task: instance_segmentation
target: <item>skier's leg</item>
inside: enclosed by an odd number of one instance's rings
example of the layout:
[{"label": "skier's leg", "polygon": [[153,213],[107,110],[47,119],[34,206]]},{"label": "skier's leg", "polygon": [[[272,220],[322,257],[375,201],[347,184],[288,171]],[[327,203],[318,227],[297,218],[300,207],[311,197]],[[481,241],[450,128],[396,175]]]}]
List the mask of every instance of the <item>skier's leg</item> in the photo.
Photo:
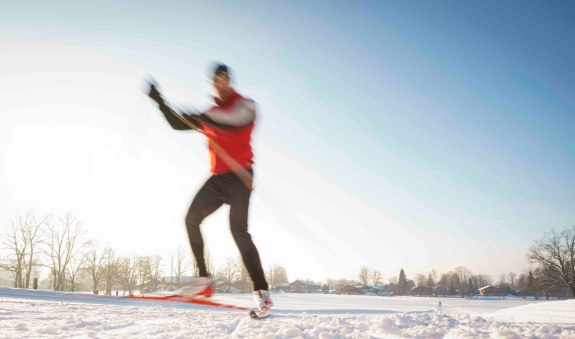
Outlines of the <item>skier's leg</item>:
[{"label": "skier's leg", "polygon": [[189,239],[193,254],[197,263],[200,277],[208,277],[204,256],[204,244],[200,229],[200,225],[205,218],[219,208],[223,203],[218,187],[218,176],[212,176],[203,186],[198,192],[193,200],[186,217],[185,221]]},{"label": "skier's leg", "polygon": [[239,179],[234,181],[228,189],[227,200],[230,206],[230,226],[232,235],[238,247],[244,264],[252,281],[254,291],[259,290],[268,290],[268,286],[261,263],[260,257],[257,249],[252,240],[251,236],[248,232],[248,211],[251,192]]}]

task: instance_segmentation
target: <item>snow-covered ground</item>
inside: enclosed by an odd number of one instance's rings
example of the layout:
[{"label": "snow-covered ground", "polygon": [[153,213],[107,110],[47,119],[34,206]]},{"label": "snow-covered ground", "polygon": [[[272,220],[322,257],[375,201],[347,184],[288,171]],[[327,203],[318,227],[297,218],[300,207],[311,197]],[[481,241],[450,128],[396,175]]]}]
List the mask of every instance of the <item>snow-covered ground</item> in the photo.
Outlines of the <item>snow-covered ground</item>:
[{"label": "snow-covered ground", "polygon": [[[480,299],[353,296],[307,294],[273,294],[275,305],[273,317],[254,321],[248,317],[246,312],[225,310],[189,304],[170,302],[156,302],[101,296],[4,288],[0,288],[0,338],[72,337],[121,338],[147,337],[162,338],[384,338],[390,337],[449,338],[575,338],[575,300],[545,302],[532,300],[489,298]],[[218,295],[214,300],[248,307],[252,306],[251,295]],[[436,311],[439,299],[442,303],[441,313]]]}]

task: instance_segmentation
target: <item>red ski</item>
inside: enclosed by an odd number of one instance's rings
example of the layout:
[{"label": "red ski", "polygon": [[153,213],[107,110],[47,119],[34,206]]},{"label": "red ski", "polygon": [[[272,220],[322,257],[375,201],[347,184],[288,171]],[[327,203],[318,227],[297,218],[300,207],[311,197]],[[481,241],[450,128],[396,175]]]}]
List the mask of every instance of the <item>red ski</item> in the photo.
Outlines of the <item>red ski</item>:
[{"label": "red ski", "polygon": [[196,298],[192,298],[179,295],[148,295],[146,296],[132,296],[126,297],[132,299],[138,299],[158,301],[168,301],[188,303],[209,306],[225,308],[243,311],[251,310],[249,308],[211,301],[211,300]]}]

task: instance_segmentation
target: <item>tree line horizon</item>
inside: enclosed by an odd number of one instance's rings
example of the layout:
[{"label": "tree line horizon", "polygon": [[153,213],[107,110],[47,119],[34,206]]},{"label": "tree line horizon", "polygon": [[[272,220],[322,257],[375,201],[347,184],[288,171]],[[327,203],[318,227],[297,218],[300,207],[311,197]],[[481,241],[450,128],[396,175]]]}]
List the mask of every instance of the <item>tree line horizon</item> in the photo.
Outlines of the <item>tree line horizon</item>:
[{"label": "tree line horizon", "polygon": [[[0,234],[0,253],[4,253],[0,262],[0,272],[11,275],[11,286],[17,288],[30,288],[35,278],[40,280],[43,289],[74,292],[84,290],[111,295],[113,290],[131,295],[136,292],[147,293],[163,288],[176,289],[185,285],[186,277],[196,276],[196,265],[190,250],[179,247],[166,259],[159,255],[142,255],[122,256],[109,246],[102,246],[98,241],[87,238],[79,220],[70,213],[56,217],[30,209],[10,220],[6,231]],[[321,281],[321,291],[328,293],[347,285],[361,285],[382,288],[394,295],[407,295],[417,287],[420,295],[437,293],[438,285],[446,295],[474,295],[479,288],[491,285],[499,288],[507,294],[514,294],[519,290],[530,296],[548,296],[568,292],[567,297],[575,296],[575,226],[559,231],[551,230],[529,248],[526,258],[533,268],[517,274],[513,272],[500,275],[496,281],[488,274],[473,274],[467,267],[459,266],[446,273],[438,274],[434,268],[427,273],[417,273],[409,280],[402,267],[397,276],[390,276],[386,285],[380,270],[361,265],[356,280],[327,278]],[[251,282],[240,257],[226,259],[224,263],[216,268],[208,252],[206,258],[208,270],[224,292],[230,292],[232,288],[240,292],[250,292]],[[287,270],[279,263],[266,268],[266,277],[272,290],[280,288],[289,282]],[[41,281],[41,271],[48,270],[48,277]],[[311,279],[296,279],[311,284]]]}]

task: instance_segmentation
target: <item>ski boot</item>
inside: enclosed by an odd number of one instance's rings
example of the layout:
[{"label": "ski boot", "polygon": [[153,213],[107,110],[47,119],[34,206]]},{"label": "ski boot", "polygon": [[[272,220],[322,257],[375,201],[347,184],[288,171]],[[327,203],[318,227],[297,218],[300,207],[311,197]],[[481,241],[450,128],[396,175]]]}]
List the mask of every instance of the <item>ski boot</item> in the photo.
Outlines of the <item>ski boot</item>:
[{"label": "ski boot", "polygon": [[194,277],[191,281],[189,286],[182,289],[181,294],[182,296],[190,298],[200,298],[198,297],[210,298],[214,294],[215,290],[213,286],[213,281],[211,277]]},{"label": "ski boot", "polygon": [[253,296],[257,306],[258,310],[250,312],[250,316],[253,318],[262,318],[266,317],[271,314],[271,309],[274,305],[268,290],[257,290],[253,292]]}]

